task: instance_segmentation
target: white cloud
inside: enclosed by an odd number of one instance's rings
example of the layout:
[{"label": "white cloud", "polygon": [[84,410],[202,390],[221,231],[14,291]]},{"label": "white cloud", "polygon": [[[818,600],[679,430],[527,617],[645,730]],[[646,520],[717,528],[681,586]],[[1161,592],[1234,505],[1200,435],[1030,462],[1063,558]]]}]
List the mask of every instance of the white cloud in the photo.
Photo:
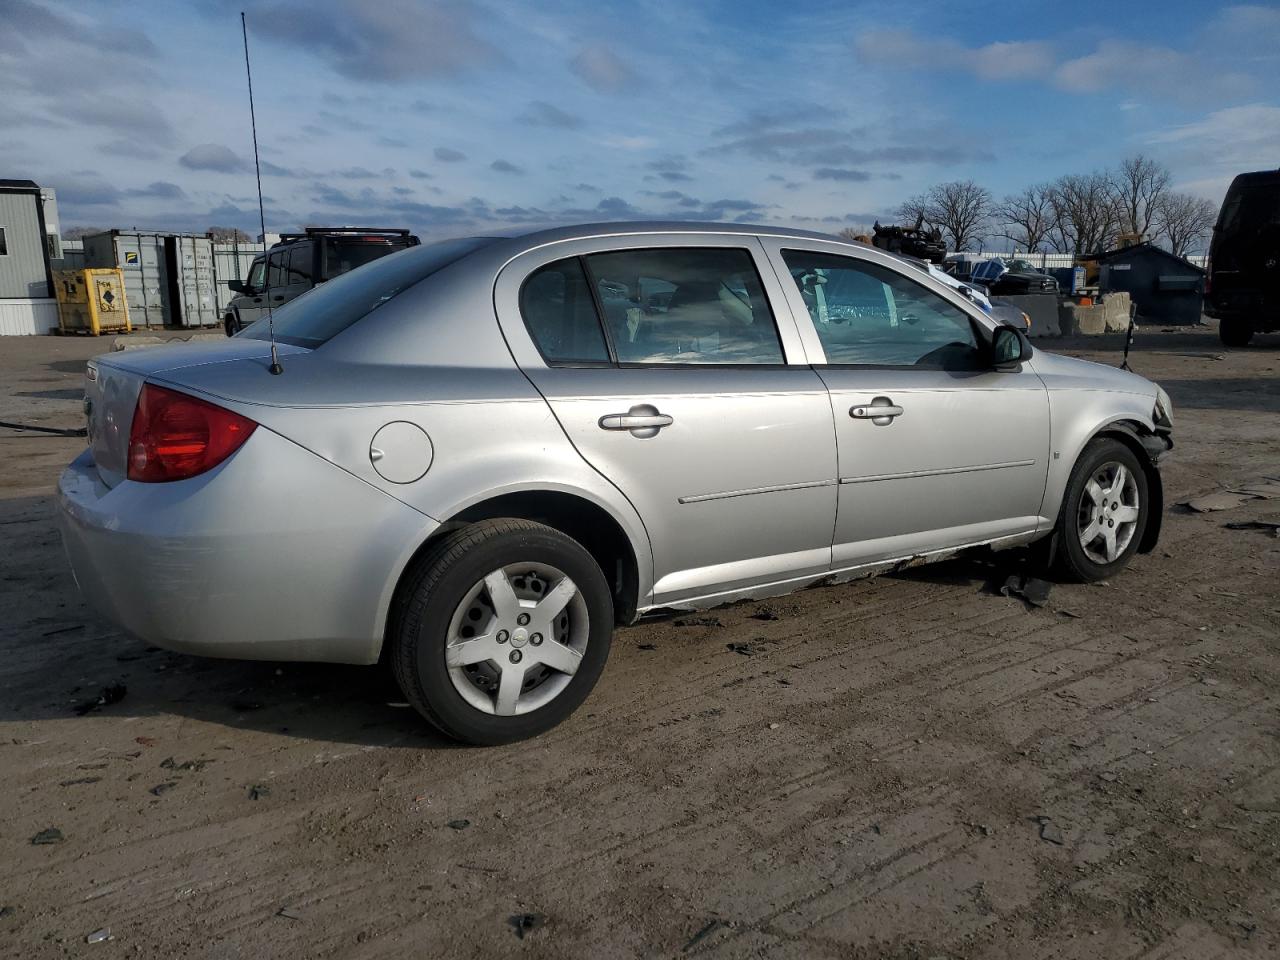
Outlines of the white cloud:
[{"label": "white cloud", "polygon": [[961,70],[987,80],[1000,80],[1033,77],[1051,71],[1054,61],[1051,49],[1045,43],[1030,41],[996,42],[978,47],[968,47],[954,40],[922,37],[907,30],[871,30],[863,33],[855,39],[855,48],[860,58],[869,63],[908,68],[923,68]]},{"label": "white cloud", "polygon": [[1223,69],[1203,56],[1162,47],[1137,44],[1115,40],[1103,40],[1092,53],[1062,62],[1053,73],[1055,86],[1072,93],[1097,93],[1112,89],[1137,89],[1159,96],[1171,96],[1175,99],[1204,102],[1220,102],[1223,98],[1247,95],[1253,88],[1252,79],[1238,72]]},{"label": "white cloud", "polygon": [[1152,144],[1170,145],[1198,153],[1241,170],[1274,167],[1280,154],[1280,107],[1261,103],[1256,103],[1214,111],[1198,121],[1150,134],[1147,139]]},{"label": "white cloud", "polygon": [[618,93],[631,85],[637,77],[631,67],[608,47],[602,44],[591,44],[583,48],[570,62],[571,69],[590,86],[599,92],[606,93]]}]

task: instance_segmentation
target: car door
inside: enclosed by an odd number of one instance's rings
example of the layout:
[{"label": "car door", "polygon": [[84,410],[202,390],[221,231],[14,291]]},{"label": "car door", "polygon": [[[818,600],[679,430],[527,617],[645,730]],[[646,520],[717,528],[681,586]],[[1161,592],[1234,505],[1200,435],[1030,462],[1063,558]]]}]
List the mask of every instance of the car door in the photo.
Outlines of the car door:
[{"label": "car door", "polygon": [[232,302],[241,327],[247,326],[265,314],[266,304],[264,288],[267,276],[265,257],[256,257],[253,261],[245,281],[248,291],[237,296]]},{"label": "car door", "polygon": [[538,249],[513,260],[497,280],[496,301],[502,328],[517,361],[546,400],[579,453],[633,504],[647,528],[654,557],[654,593],[647,603],[662,605],[827,571],[835,509],[835,453],[830,405],[823,381],[808,365],[795,325],[756,237],[734,235],[657,235],[572,241]]},{"label": "car door", "polygon": [[989,359],[990,323],[911,265],[871,250],[853,253],[847,245],[767,239],[763,240],[786,290],[811,356],[821,356],[815,367],[830,390],[836,425],[839,489],[832,564],[841,567],[911,556],[958,546],[1027,536],[1049,521],[1041,516],[1050,444],[1048,396],[1044,384],[1031,370],[995,371]]}]

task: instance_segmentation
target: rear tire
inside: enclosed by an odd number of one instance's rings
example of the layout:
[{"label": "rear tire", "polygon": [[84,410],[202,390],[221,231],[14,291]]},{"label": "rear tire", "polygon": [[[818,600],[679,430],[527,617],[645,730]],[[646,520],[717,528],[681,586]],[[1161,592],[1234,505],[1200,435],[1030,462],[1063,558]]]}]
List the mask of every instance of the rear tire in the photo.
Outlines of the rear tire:
[{"label": "rear tire", "polygon": [[391,665],[405,697],[431,723],[452,738],[475,745],[497,745],[531,738],[561,723],[587,698],[603,670],[611,642],[614,618],[611,590],[595,560],[579,543],[554,528],[517,518],[481,521],[448,534],[417,560],[399,594],[389,635]]},{"label": "rear tire", "polygon": [[1221,341],[1225,346],[1234,347],[1246,347],[1250,342],[1254,333],[1252,322],[1246,318],[1240,317],[1227,317],[1220,321],[1219,332]]},{"label": "rear tire", "polygon": [[1079,582],[1094,582],[1105,579],[1120,571],[1137,551],[1147,524],[1149,501],[1147,477],[1136,454],[1119,440],[1097,437],[1087,445],[1072,470],[1054,534],[1056,541],[1055,571],[1064,579]]},{"label": "rear tire", "polygon": [[238,330],[233,315],[229,314],[224,318],[224,327],[227,337],[233,337]]}]

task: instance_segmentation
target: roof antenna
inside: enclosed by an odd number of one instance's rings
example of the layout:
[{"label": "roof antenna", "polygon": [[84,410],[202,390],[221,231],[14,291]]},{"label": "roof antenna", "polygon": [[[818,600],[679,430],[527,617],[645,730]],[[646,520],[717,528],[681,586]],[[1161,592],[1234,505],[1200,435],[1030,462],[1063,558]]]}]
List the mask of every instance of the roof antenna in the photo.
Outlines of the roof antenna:
[{"label": "roof antenna", "polygon": [[272,309],[270,297],[270,275],[269,262],[265,260],[267,252],[267,239],[259,157],[253,96],[245,13],[241,11],[241,16],[247,79],[248,84],[251,125],[261,232],[264,257],[265,278],[264,295],[267,299],[268,326],[271,356],[270,373],[278,376],[283,370],[278,358],[276,342],[274,336]]}]

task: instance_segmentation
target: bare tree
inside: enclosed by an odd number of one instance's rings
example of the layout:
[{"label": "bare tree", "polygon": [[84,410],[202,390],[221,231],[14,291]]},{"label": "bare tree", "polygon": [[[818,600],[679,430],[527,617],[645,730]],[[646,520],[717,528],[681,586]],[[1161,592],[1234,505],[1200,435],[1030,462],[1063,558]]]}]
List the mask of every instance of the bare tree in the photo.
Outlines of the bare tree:
[{"label": "bare tree", "polygon": [[62,240],[80,240],[87,236],[93,235],[104,232],[103,228],[83,226],[75,226],[63,230],[62,235]]},{"label": "bare tree", "polygon": [[982,239],[992,213],[992,197],[988,190],[971,180],[942,183],[932,186],[924,194],[911,198],[900,205],[895,212],[902,222],[913,225],[920,219],[944,232],[953,250],[963,251],[971,244]]},{"label": "bare tree", "polygon": [[1119,218],[1119,232],[1140,235],[1148,239],[1152,238],[1152,228],[1163,198],[1169,191],[1170,173],[1164,166],[1139,153],[1122,161],[1118,170],[1110,174],[1111,186]]},{"label": "bare tree", "polygon": [[1004,224],[1000,234],[1028,252],[1042,252],[1048,240],[1054,225],[1054,208],[1052,200],[1052,185],[1040,184],[1026,187],[1019,192],[1006,197],[996,205],[993,212],[996,219]]},{"label": "bare tree", "polygon": [[933,224],[929,218],[930,202],[928,194],[920,194],[903,201],[893,212],[895,217],[901,224],[913,226],[921,220],[928,223]]},{"label": "bare tree", "polygon": [[1120,217],[1109,177],[1102,173],[1065,175],[1051,185],[1049,197],[1053,215],[1053,227],[1049,240],[1058,252],[1080,254],[1097,252],[1108,247],[1117,235]]},{"label": "bare tree", "polygon": [[206,232],[211,239],[215,242],[225,243],[234,242],[246,242],[251,239],[249,235],[239,228],[222,226],[210,226]]},{"label": "bare tree", "polygon": [[1211,201],[1185,193],[1168,192],[1162,195],[1153,216],[1153,222],[1157,235],[1167,243],[1172,253],[1178,256],[1186,256],[1193,248],[1197,248],[1213,227],[1217,216],[1217,208]]}]

